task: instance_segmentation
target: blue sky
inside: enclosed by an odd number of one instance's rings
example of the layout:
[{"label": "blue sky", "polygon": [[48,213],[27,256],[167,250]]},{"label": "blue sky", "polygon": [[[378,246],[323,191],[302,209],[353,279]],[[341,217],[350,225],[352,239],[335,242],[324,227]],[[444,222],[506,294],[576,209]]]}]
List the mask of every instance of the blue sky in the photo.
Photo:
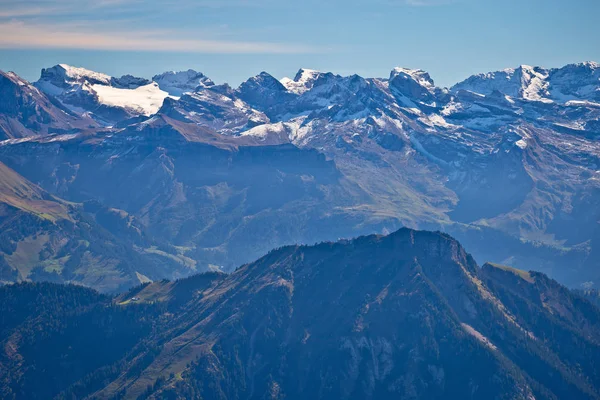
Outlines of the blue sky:
[{"label": "blue sky", "polygon": [[0,0],[0,69],[14,71],[30,80],[37,80],[41,68],[63,63],[80,66],[118,76],[127,73],[147,77],[168,70],[196,69],[203,72],[217,82],[228,82],[234,85],[264,70],[279,78],[293,75],[301,67],[346,74],[385,77],[394,66],[426,69],[439,86],[450,85],[472,74],[525,64],[553,67],[580,61],[600,61],[600,0],[304,0],[150,0]]}]

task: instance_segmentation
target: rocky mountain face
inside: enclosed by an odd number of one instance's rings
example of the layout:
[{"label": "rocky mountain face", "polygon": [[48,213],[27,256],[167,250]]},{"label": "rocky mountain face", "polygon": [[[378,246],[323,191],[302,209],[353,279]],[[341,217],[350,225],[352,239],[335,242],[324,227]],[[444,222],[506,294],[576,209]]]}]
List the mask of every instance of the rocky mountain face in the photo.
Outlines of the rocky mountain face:
[{"label": "rocky mountain face", "polygon": [[[390,232],[402,226],[448,231],[464,243],[481,263],[488,261],[542,271],[570,286],[597,285],[600,280],[598,241],[600,213],[600,112],[598,63],[581,63],[554,69],[526,67],[474,76],[448,89],[439,88],[425,71],[395,68],[387,78],[365,78],[301,69],[294,78],[278,80],[264,71],[235,88],[215,83],[197,71],[159,74],[149,81],[129,76],[118,78],[64,65],[44,70],[34,88],[40,96],[76,116],[102,126],[85,132],[40,132],[10,133],[5,136],[25,138],[0,142],[0,161],[48,192],[70,202],[99,201],[104,207],[120,209],[135,218],[152,237],[175,247],[181,256],[191,259],[200,269],[219,268],[228,271],[283,244],[308,243],[376,232]],[[5,111],[2,118],[15,118],[13,112]]]},{"label": "rocky mountain face", "polygon": [[70,112],[53,99],[45,95],[29,83],[13,73],[5,73],[0,71],[0,139],[14,139],[52,134],[75,134],[98,127],[96,123],[91,119]]},{"label": "rocky mountain face", "polygon": [[600,370],[596,361],[600,355],[600,309],[542,274],[489,263],[480,268],[458,242],[445,234],[403,229],[387,236],[376,235],[312,246],[288,246],[273,251],[256,262],[242,266],[230,275],[213,272],[173,282],[161,281],[140,286],[116,298],[104,297],[88,289],[46,284],[21,284],[0,288],[0,342],[0,392],[3,398],[71,398],[308,399],[468,398],[477,399],[599,399]]}]

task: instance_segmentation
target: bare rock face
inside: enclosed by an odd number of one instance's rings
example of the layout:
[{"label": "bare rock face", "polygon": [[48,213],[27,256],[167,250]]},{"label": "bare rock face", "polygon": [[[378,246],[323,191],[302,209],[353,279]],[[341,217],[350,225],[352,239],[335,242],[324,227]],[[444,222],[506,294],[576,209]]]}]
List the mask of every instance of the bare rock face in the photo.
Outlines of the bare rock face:
[{"label": "bare rock face", "polygon": [[291,92],[278,80],[271,75],[265,72],[261,72],[260,74],[247,80],[241,84],[237,91],[240,98],[258,109],[262,111],[266,111],[270,109],[286,103],[296,96]]}]

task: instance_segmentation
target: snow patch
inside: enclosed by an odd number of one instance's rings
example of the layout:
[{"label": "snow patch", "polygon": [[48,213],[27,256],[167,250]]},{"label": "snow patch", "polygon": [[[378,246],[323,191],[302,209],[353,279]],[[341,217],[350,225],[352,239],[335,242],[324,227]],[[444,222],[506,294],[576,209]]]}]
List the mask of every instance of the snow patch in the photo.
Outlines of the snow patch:
[{"label": "snow patch", "polygon": [[436,114],[432,114],[425,118],[420,118],[419,120],[426,124],[430,126],[437,126],[445,128],[453,128],[457,126],[452,124],[451,124],[446,121],[442,116]]},{"label": "snow patch", "polygon": [[527,142],[525,140],[521,139],[517,141],[516,140],[515,145],[522,149],[526,149],[527,147]]},{"label": "snow patch", "polygon": [[461,325],[466,332],[477,339],[478,340],[492,350],[497,350],[497,348],[494,344],[493,345],[489,339],[476,330],[471,326],[465,323],[461,323]]},{"label": "snow patch", "polygon": [[240,133],[240,136],[250,136],[262,139],[265,139],[269,136],[274,134],[277,135],[287,135],[286,126],[281,122],[274,124],[266,124],[257,126],[246,131]]},{"label": "snow patch", "polygon": [[168,93],[160,89],[157,83],[153,83],[139,87],[135,89],[122,89],[98,84],[92,85],[92,89],[97,93],[99,102],[105,105],[132,109],[141,114],[148,116],[156,113],[162,105],[165,98],[170,97]]}]

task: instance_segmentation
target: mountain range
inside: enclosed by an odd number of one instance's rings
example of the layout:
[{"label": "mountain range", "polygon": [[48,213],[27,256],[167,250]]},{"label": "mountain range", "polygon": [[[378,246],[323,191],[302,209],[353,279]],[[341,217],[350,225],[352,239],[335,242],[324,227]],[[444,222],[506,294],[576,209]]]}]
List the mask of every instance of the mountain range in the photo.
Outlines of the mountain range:
[{"label": "mountain range", "polygon": [[[0,157],[3,178],[1,190],[3,235],[0,281],[10,282],[30,279],[80,283],[111,293],[143,282],[177,278],[208,270],[228,272],[282,245],[317,242],[374,233],[388,233],[404,227],[444,231],[459,239],[480,263],[490,262],[543,272],[569,286],[584,289],[598,287],[600,275],[600,65],[588,62],[552,69],[526,66],[473,76],[449,88],[438,88],[427,72],[395,67],[387,78],[366,78],[301,69],[294,78],[277,79],[264,71],[235,88],[214,82],[199,71],[167,72],[148,79],[127,75],[119,78],[63,64],[44,69],[38,82],[30,83],[11,73],[0,73]],[[102,237],[89,237],[83,232],[102,232]]]},{"label": "mountain range", "polygon": [[488,263],[480,267],[458,242],[444,233],[416,231],[405,228],[386,236],[374,235],[310,246],[287,246],[273,250],[255,262],[241,266],[232,273],[209,272],[180,280],[148,282],[114,298],[80,286],[22,282],[0,288],[0,398],[11,399],[350,399],[599,399],[600,391],[600,308],[543,274]]}]

